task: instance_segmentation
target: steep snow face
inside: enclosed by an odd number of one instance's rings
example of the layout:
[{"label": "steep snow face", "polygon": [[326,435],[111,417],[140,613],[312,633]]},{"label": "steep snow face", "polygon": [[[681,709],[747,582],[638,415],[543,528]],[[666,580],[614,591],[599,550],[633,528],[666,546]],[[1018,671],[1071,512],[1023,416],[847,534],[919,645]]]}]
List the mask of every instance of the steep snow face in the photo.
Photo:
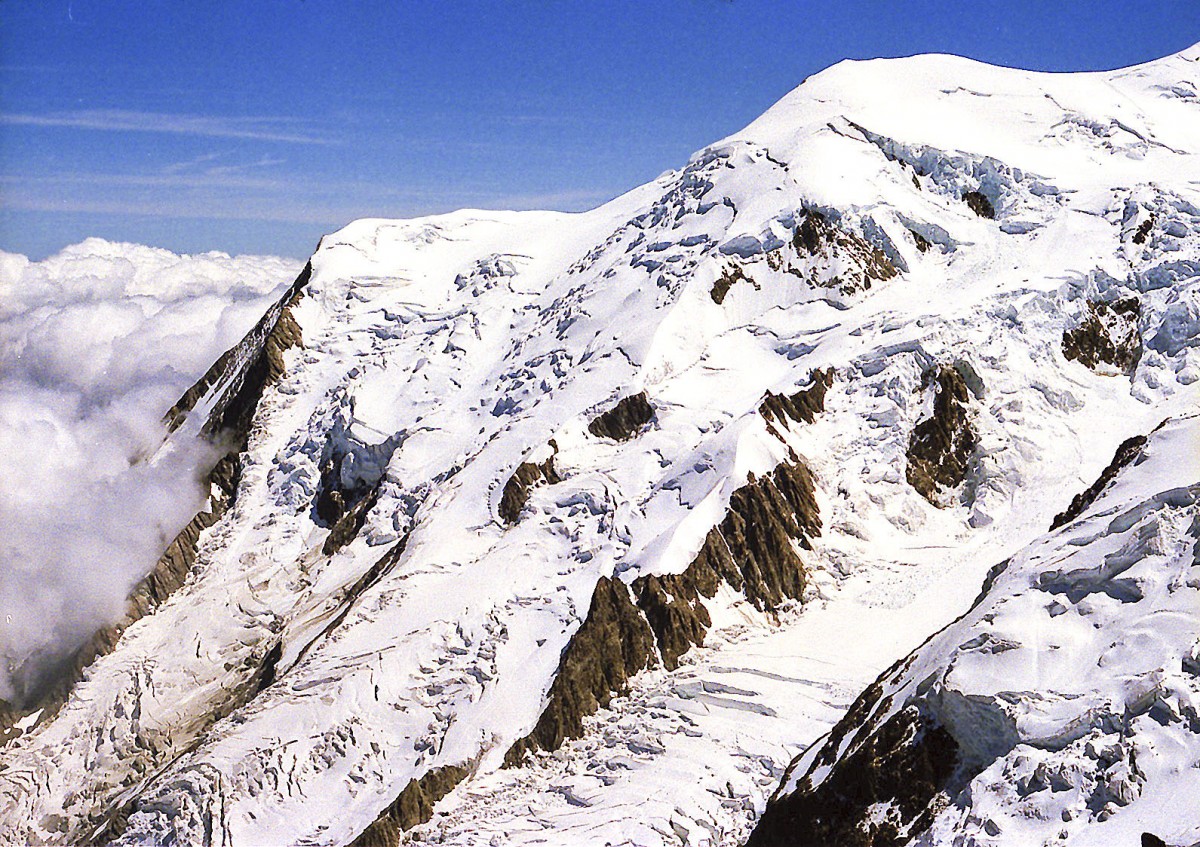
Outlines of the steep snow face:
[{"label": "steep snow face", "polygon": [[[438,800],[449,773],[465,776],[412,837],[455,843],[728,843],[745,836],[791,757],[836,721],[862,685],[970,605],[990,567],[1028,546],[1104,468],[1119,443],[1196,404],[1200,250],[1200,67],[1194,51],[1137,68],[1098,75],[1039,75],[940,57],[840,65],[808,81],[744,131],[697,154],[686,166],[586,214],[465,212],[411,221],[362,220],[324,239],[289,313],[303,342],[279,354],[286,372],[257,403],[234,508],[202,536],[194,575],[157,613],[130,628],[55,717],[5,749],[0,764],[0,831],[8,841],[227,844],[352,842],[386,811]],[[685,610],[668,595],[655,608],[682,626],[709,619],[703,646],[637,674],[627,695],[583,721],[584,737],[502,768],[510,750],[534,729],[602,579],[630,592],[625,614],[649,618],[639,579],[686,576],[742,491],[782,467],[811,471],[819,532],[780,541],[803,570],[804,602],[772,610],[748,600],[735,578],[701,590]],[[966,458],[918,493],[906,473],[918,427],[927,466],[950,444]],[[651,411],[619,441],[590,424],[621,401],[643,393]],[[1141,346],[1135,363],[1066,357],[1063,336],[1088,325],[1088,350]],[[779,399],[811,385],[818,370],[832,375],[819,413],[788,418]],[[197,398],[187,427],[201,428],[223,385]],[[1020,680],[1031,704],[1043,696],[1037,674]],[[1136,345],[1126,324],[1090,317],[1136,314]],[[401,810],[384,817],[408,827],[424,817]],[[500,508],[520,467],[522,496]],[[1150,660],[1123,664],[1119,677],[1137,677]],[[984,671],[963,689],[986,696]],[[1196,533],[1179,517],[1172,538]],[[1081,673],[1070,694],[1095,681]]]}]

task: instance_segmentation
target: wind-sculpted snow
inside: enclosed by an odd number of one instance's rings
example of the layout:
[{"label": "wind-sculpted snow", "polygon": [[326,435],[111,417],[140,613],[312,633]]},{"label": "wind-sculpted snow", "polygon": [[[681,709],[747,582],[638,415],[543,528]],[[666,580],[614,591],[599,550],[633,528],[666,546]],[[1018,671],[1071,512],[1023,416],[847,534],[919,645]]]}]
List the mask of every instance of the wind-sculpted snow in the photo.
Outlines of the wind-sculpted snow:
[{"label": "wind-sculpted snow", "polygon": [[[1039,542],[1047,525],[1104,471],[1119,444],[1189,410],[1198,400],[1200,112],[1175,92],[1198,83],[1195,55],[1105,75],[1040,75],[940,57],[840,65],[811,79],[741,133],[703,150],[682,168],[586,214],[466,212],[410,221],[361,220],[322,240],[304,286],[288,298],[286,333],[252,410],[235,506],[201,537],[192,578],[98,662],[57,716],[10,746],[0,761],[0,840],[62,843],[341,844],[407,837],[445,843],[728,844],[745,838],[788,762],[835,724],[871,679],[970,606],[991,566],[1061,542],[1080,562],[1026,593],[1069,610],[1040,617],[1037,639],[1012,636],[1020,656],[1039,656],[1082,602],[1108,627],[1163,594],[1137,561],[1174,562],[1192,527],[1172,486],[1127,492],[1131,509],[1156,502],[1111,538],[1129,546],[1123,573],[1093,572],[1110,536],[1079,530],[1121,490],[1123,475],[1074,524]],[[1073,700],[1016,668],[1029,725],[1002,710],[982,671],[942,697],[938,720],[976,767],[1007,761],[1020,738],[1058,739],[1037,757],[1074,745]],[[1064,341],[1103,305],[1136,301],[1108,336],[1132,350],[1133,314],[1142,354],[1095,367],[1064,354]],[[1079,701],[1111,712],[1142,657],[1078,674],[1100,694]],[[200,430],[224,395],[220,378],[190,398],[180,431]],[[967,805],[960,816],[1017,833],[1000,813]],[[932,482],[922,496],[908,474],[914,443]],[[1014,804],[999,776],[977,794]],[[940,413],[930,373],[953,389]],[[909,736],[902,717],[891,724],[894,753]],[[1189,448],[1163,434],[1162,459]],[[270,338],[236,355],[257,362]],[[981,666],[1004,652],[968,649]],[[1107,636],[1082,624],[1090,650]],[[1014,587],[1002,574],[985,597]]]}]

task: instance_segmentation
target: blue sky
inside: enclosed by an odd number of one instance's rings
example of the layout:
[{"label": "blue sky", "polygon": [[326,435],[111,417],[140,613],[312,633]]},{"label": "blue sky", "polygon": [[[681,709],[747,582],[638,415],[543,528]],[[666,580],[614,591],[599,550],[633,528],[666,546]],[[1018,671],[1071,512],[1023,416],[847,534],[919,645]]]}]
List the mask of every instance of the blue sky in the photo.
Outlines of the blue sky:
[{"label": "blue sky", "polygon": [[90,235],[151,244],[182,251],[270,252],[303,258],[322,234],[362,216],[414,216],[462,207],[586,209],[684,162],[692,151],[745,125],[810,74],[842,59],[948,51],[999,64],[1046,70],[1117,68],[1178,51],[1200,40],[1200,3],[1195,0],[988,2],[669,0],[662,2],[327,2],[323,0],[266,0],[185,2],[108,0],[0,0],[0,248],[39,258]]}]

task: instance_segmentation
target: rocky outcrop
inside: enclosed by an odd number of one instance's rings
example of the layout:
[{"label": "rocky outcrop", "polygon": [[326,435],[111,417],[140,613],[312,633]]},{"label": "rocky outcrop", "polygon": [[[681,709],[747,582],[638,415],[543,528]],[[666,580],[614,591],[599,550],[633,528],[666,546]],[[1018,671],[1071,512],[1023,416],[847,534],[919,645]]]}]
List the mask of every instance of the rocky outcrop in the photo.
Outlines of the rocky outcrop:
[{"label": "rocky outcrop", "polygon": [[1118,446],[1113,458],[1100,475],[1087,489],[1075,495],[1067,509],[1055,516],[1050,526],[1052,531],[1078,518],[1099,496],[1119,472],[1140,456],[1147,441],[1147,436],[1138,435],[1127,439]]},{"label": "rocky outcrop", "polygon": [[[870,289],[874,283],[895,278],[901,271],[884,251],[873,245],[857,233],[838,225],[821,212],[814,209],[800,211],[789,243],[765,253],[765,263],[770,270],[790,274],[815,289],[832,289],[844,296]],[[738,263],[724,268],[709,293],[714,302],[722,304],[734,284],[744,281],[758,289],[759,285]]]},{"label": "rocky outcrop", "polygon": [[[942,806],[945,788],[955,777],[960,758],[957,742],[946,729],[912,705],[898,711],[869,732],[858,735],[846,750],[839,751],[848,733],[857,728],[868,706],[879,705],[882,712],[887,706],[862,697],[835,728],[819,755],[792,793],[771,800],[747,843],[747,847],[898,847],[928,827]],[[832,769],[819,780],[816,772],[832,765]],[[877,687],[866,693],[878,697]]]},{"label": "rocky outcrop", "polygon": [[718,305],[722,304],[732,285],[738,282],[748,282],[754,284],[741,267],[735,264],[724,269],[710,291],[710,297]]},{"label": "rocky outcrop", "polygon": [[588,426],[589,432],[596,437],[607,438],[618,441],[628,440],[638,434],[642,427],[653,420],[656,415],[644,391],[637,394],[623,398],[611,409],[595,418]]},{"label": "rocky outcrop", "polygon": [[820,279],[812,273],[799,268],[780,265],[782,269],[807,281],[815,287],[837,288],[843,295],[870,289],[874,282],[889,280],[897,276],[900,271],[886,254],[857,234],[837,226],[819,211],[809,209],[803,212],[793,232],[791,245],[797,256],[814,258],[822,265],[831,264],[834,257],[840,258],[836,273],[829,280]]},{"label": "rocky outcrop", "polygon": [[962,199],[973,212],[977,215],[984,218],[991,219],[995,219],[995,210],[993,204],[986,195],[979,191],[969,191],[962,194]]},{"label": "rocky outcrop", "polygon": [[663,663],[669,670],[678,666],[680,658],[693,646],[702,643],[712,620],[702,599],[712,599],[722,582],[730,585],[760,610],[773,611],[787,600],[800,600],[805,586],[805,569],[795,549],[795,543],[807,549],[810,538],[820,534],[820,521],[811,474],[795,457],[765,477],[751,480],[732,494],[729,510],[721,523],[709,532],[698,555],[682,574],[641,577],[632,584],[640,607],[652,627]]},{"label": "rocky outcrop", "polygon": [[521,513],[528,501],[531,489],[541,484],[554,484],[560,482],[561,478],[554,467],[554,460],[552,456],[541,463],[525,462],[519,465],[504,486],[499,507],[499,515],[505,524],[512,525],[518,522]]},{"label": "rocky outcrop", "polygon": [[368,514],[378,500],[382,480],[355,501],[348,510],[343,511],[344,503],[338,497],[336,516],[333,520],[330,532],[322,546],[322,553],[328,557],[339,550],[355,538],[364,525]]},{"label": "rocky outcrop", "polygon": [[1064,332],[1062,346],[1064,355],[1068,360],[1077,361],[1093,370],[1100,370],[1103,364],[1129,376],[1135,371],[1142,354],[1142,343],[1139,324],[1141,314],[1140,303],[1136,297],[1109,302],[1088,301],[1088,313],[1079,325]]},{"label": "rocky outcrop", "polygon": [[969,462],[978,442],[969,415],[970,392],[963,374],[954,366],[944,365],[926,372],[921,388],[928,389],[932,384],[936,392],[932,415],[918,424],[912,433],[907,453],[906,479],[931,504],[942,506],[939,495],[946,489],[958,486],[965,480]]},{"label": "rocky outcrop", "polygon": [[1131,239],[1133,243],[1139,245],[1143,244],[1148,240],[1149,234],[1153,227],[1156,221],[1155,217],[1152,213],[1147,219],[1140,224]]},{"label": "rocky outcrop", "polygon": [[392,804],[388,806],[372,824],[351,842],[352,847],[395,847],[399,842],[403,832],[432,818],[434,804],[451,791],[460,782],[470,774],[470,769],[466,766],[449,765],[433,769],[419,779],[412,779]]},{"label": "rocky outcrop", "polygon": [[164,422],[172,433],[180,427],[201,399],[215,392],[207,417],[201,426],[202,434],[232,438],[241,449],[260,398],[267,387],[275,383],[284,373],[283,353],[288,349],[302,344],[301,330],[292,313],[311,277],[312,269],[308,263],[281,299],[274,304],[254,328],[236,345],[225,352],[164,416]]},{"label": "rocky outcrop", "polygon": [[832,384],[834,376],[833,368],[813,371],[811,384],[797,393],[789,395],[776,394],[769,391],[759,406],[759,413],[769,422],[774,421],[786,426],[788,419],[801,423],[812,423],[818,414],[824,411],[824,403],[827,390]]},{"label": "rocky outcrop", "polygon": [[565,650],[545,708],[533,731],[514,745],[505,757],[506,765],[518,765],[528,750],[555,750],[567,739],[583,735],[583,718],[596,712],[624,689],[627,678],[654,662],[656,652],[665,667],[673,670],[690,647],[702,643],[712,621],[704,600],[714,597],[722,582],[731,585],[758,609],[772,612],[788,600],[801,600],[806,576],[795,546],[809,548],[809,539],[819,534],[821,525],[811,473],[795,455],[765,477],[754,477],[732,494],[726,518],[709,532],[698,555],[682,574],[640,576],[631,585],[635,602],[622,582],[602,577],[595,590],[586,619]]},{"label": "rocky outcrop", "polygon": [[548,694],[546,706],[532,732],[512,746],[505,757],[505,765],[518,765],[527,750],[555,750],[568,738],[580,737],[583,732],[583,719],[609,703],[614,694],[623,691],[629,677],[651,665],[654,660],[654,639],[649,627],[631,599],[625,584],[619,580],[602,577],[594,589],[586,618],[562,654],[558,672]]}]

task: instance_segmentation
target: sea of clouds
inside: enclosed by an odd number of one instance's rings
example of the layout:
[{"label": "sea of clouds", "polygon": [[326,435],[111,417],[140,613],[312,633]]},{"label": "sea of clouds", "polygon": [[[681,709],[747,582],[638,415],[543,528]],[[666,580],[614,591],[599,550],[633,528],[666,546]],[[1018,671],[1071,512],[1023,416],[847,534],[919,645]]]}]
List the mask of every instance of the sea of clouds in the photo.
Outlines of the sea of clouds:
[{"label": "sea of clouds", "polygon": [[211,253],[183,256],[156,248],[90,239],[39,262],[0,251],[0,698],[17,703],[28,697],[95,629],[119,617],[130,589],[153,567],[168,542],[192,517],[208,494],[199,480],[213,449],[199,441],[159,450],[165,436],[161,416],[219,355],[243,336],[301,269],[301,263],[281,258]]}]

